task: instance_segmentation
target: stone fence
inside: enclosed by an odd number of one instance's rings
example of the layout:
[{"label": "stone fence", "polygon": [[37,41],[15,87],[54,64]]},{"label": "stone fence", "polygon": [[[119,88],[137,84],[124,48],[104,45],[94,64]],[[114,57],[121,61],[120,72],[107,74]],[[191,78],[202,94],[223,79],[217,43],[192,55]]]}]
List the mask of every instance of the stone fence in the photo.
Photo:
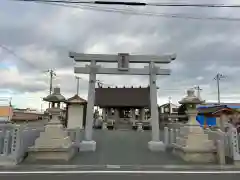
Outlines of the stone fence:
[{"label": "stone fence", "polygon": [[[25,124],[20,125],[16,124],[8,123],[3,123],[1,124],[0,125],[0,165],[15,165],[19,163],[24,159],[27,154],[28,150],[28,148],[34,145],[35,141],[40,135],[40,133],[44,131],[44,125],[40,126],[36,126]],[[66,129],[74,145],[78,147],[83,136],[83,131],[79,129]]]},{"label": "stone fence", "polygon": [[84,130],[77,128],[75,129],[66,129],[68,133],[68,134],[70,137],[74,145],[79,148],[80,143],[83,138],[84,134]]},{"label": "stone fence", "polygon": [[34,144],[35,140],[40,134],[40,132],[44,129],[42,128],[35,128],[13,124],[1,124],[0,127],[0,165],[13,165],[17,164],[22,161],[25,156],[27,152],[28,147],[32,146]]},{"label": "stone fence", "polygon": [[[229,127],[227,131],[228,132],[224,132],[219,129],[214,130],[208,129],[210,128],[204,129],[204,133],[208,134],[208,139],[213,141],[216,148],[218,163],[221,164],[232,163],[232,161],[235,165],[236,163],[240,162],[240,151],[239,146],[240,140],[240,136],[237,132],[236,128],[232,127]],[[168,150],[172,150],[172,144],[177,142],[176,141],[177,137],[179,136],[180,128],[188,125],[186,124],[182,124],[178,123],[180,124],[172,124],[169,126],[164,128],[164,135],[163,140]]]}]

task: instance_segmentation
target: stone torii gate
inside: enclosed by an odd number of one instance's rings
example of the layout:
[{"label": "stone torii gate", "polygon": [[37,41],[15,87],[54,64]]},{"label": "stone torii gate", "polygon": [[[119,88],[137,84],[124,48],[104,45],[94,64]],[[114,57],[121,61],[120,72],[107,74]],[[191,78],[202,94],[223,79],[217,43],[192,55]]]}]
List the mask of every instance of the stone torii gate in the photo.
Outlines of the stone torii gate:
[{"label": "stone torii gate", "polygon": [[[89,74],[88,100],[86,121],[85,134],[84,140],[81,142],[80,151],[96,151],[96,142],[92,140],[93,124],[93,112],[95,97],[95,92],[96,74],[108,74],[131,75],[149,75],[150,93],[151,118],[152,134],[152,140],[148,144],[149,149],[153,151],[158,151],[165,150],[165,147],[162,141],[160,141],[159,132],[158,110],[157,101],[157,96],[156,75],[170,75],[171,72],[170,69],[162,69],[154,65],[156,64],[167,64],[176,59],[176,54],[168,55],[157,56],[149,55],[130,55],[126,53],[119,53],[118,55],[100,54],[89,54],[70,52],[69,56],[74,59],[76,63],[74,69],[74,73]],[[97,62],[112,63],[118,63],[118,68],[104,68],[97,64]],[[129,68],[129,63],[147,63],[150,65],[143,68]],[[86,67],[83,67],[79,64],[82,62],[90,62],[90,65],[86,65]]]}]

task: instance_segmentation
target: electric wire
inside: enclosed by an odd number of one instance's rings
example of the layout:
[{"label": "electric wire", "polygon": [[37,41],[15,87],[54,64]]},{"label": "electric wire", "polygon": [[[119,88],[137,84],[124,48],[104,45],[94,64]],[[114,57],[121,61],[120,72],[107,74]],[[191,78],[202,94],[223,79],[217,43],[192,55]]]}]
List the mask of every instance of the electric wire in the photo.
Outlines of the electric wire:
[{"label": "electric wire", "polygon": [[76,0],[70,0],[72,1],[66,0],[18,0],[16,1],[34,2],[44,2],[57,3],[76,4],[92,4],[111,5],[117,5],[136,6],[154,6],[161,7],[159,6],[166,7],[192,7],[211,8],[240,8],[240,5],[236,4],[203,4],[185,3],[155,3],[147,2],[149,3],[144,2],[118,1],[86,1],[80,0],[82,1]]},{"label": "electric wire", "polygon": [[[130,10],[117,8],[101,7],[94,5],[76,5],[66,4],[54,3],[46,2],[36,1],[37,3],[41,3],[49,5],[58,6],[63,7],[80,9],[85,10],[90,10],[103,12],[118,13],[128,15],[151,16],[156,17],[168,18],[183,19],[202,20],[210,20],[214,21],[216,20],[220,21],[239,22],[240,20],[240,18],[230,17],[206,16],[199,15],[201,16],[199,16],[191,14],[185,14],[181,13],[177,14],[165,13],[159,13],[139,11]],[[16,1],[20,1],[22,0],[18,0]]]}]

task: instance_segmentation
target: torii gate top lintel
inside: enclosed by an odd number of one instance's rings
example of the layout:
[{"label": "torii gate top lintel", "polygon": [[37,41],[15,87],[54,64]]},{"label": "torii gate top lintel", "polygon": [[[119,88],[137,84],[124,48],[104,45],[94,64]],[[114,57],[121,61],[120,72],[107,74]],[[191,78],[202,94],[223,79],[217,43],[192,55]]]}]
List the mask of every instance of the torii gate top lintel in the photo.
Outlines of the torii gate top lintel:
[{"label": "torii gate top lintel", "polygon": [[176,54],[168,54],[159,56],[153,55],[131,55],[127,53],[118,53],[118,55],[106,54],[88,54],[82,53],[70,52],[69,55],[70,58],[75,58],[73,59],[77,62],[89,62],[93,60],[97,62],[104,62],[109,63],[118,62],[120,56],[121,57],[126,57],[130,63],[147,63],[151,62],[163,64],[167,64],[176,59]]}]

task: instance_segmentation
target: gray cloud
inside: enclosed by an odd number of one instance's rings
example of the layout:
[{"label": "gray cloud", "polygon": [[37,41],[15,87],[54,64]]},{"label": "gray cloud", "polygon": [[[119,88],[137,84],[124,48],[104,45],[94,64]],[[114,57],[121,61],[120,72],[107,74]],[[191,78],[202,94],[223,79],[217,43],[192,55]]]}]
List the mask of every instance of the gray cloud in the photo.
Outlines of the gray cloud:
[{"label": "gray cloud", "polygon": [[[20,74],[26,74],[29,76],[34,76],[33,72],[41,73],[48,68],[60,68],[73,69],[73,61],[68,56],[69,51],[104,53],[109,53],[128,52],[138,54],[157,54],[177,52],[177,60],[169,65],[172,70],[172,75],[167,77],[158,77],[158,86],[163,89],[159,95],[163,97],[172,96],[176,98],[181,97],[185,89],[199,84],[204,90],[204,94],[206,98],[215,98],[216,87],[216,83],[213,79],[217,72],[226,74],[227,78],[221,81],[222,92],[225,98],[229,94],[237,94],[235,89],[240,86],[237,75],[240,70],[236,67],[240,66],[239,55],[239,34],[240,22],[229,22],[166,18],[139,16],[133,16],[118,14],[74,9],[58,7],[42,4],[9,2],[5,0],[0,2],[0,5],[6,7],[0,14],[0,39],[1,43],[13,49],[17,54],[23,58],[22,61],[5,53],[3,55],[6,60],[14,62],[18,67]],[[146,8],[145,11],[153,11],[157,13],[189,13],[201,16],[223,16],[240,17],[240,13],[235,10],[214,8],[216,9],[176,8]],[[132,85],[148,85],[148,77],[110,76],[97,76],[107,84]],[[24,82],[15,84],[10,82],[6,85],[8,88],[17,89],[22,92],[29,92],[45,90],[48,88],[47,84],[48,80],[43,78],[39,87],[33,83]],[[67,93],[75,93],[76,82],[73,75],[58,75],[61,76],[55,84],[61,84],[62,90]],[[82,80],[81,93],[86,94],[88,83]],[[222,3],[231,3],[228,1],[221,1]],[[200,3],[195,0],[191,3]],[[35,75],[37,80],[40,75]]]}]

